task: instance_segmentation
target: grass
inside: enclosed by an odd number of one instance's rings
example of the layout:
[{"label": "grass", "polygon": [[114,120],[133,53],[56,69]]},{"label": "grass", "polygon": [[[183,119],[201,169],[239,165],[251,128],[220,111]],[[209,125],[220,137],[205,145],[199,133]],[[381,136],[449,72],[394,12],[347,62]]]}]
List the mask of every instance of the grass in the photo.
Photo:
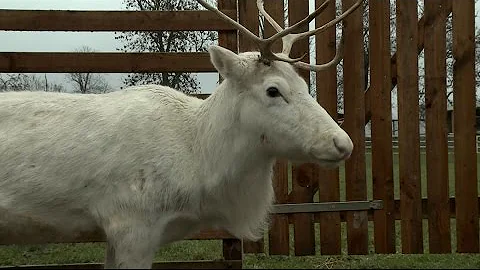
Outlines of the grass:
[{"label": "grass", "polygon": [[[320,254],[319,239],[319,224],[315,226],[316,232],[317,254],[313,256],[268,256],[264,254],[245,254],[244,268],[254,269],[265,268],[288,269],[332,269],[341,268],[345,269],[374,268],[394,269],[407,268],[411,269],[415,268],[436,269],[442,268],[455,269],[480,268],[480,254],[445,254],[437,255],[428,253],[428,222],[424,220],[424,254],[409,255],[401,254],[400,229],[400,221],[396,221],[397,249],[397,254],[382,255],[374,254],[373,237],[373,222],[369,222],[369,251],[370,255],[360,256],[347,255],[346,246],[346,226],[342,223],[342,255],[336,256],[325,256]],[[105,245],[101,243],[63,244],[4,246],[0,246],[0,266],[16,265],[60,264],[77,263],[103,262]],[[185,240],[171,244],[159,250],[156,256],[156,261],[205,260],[213,260],[222,258],[222,247],[221,240],[214,240],[192,241]],[[371,157],[370,153],[366,153],[367,198],[372,199]],[[454,155],[449,153],[449,178],[450,196],[454,196],[455,191],[454,172]],[[421,161],[422,196],[426,197],[427,193],[426,176],[426,156],[422,152]],[[398,174],[398,155],[394,153],[394,166],[395,198],[400,198]],[[455,220],[451,219],[452,252],[456,251]],[[340,170],[341,188],[341,200],[345,199],[344,167]],[[293,236],[290,240],[291,254],[294,254]],[[264,242],[268,247],[268,236]],[[480,165],[477,157],[477,167]],[[476,178],[480,178],[480,171]],[[314,201],[318,201],[317,194]]]},{"label": "grass", "polygon": [[[347,255],[331,256],[267,256],[263,254],[246,254],[244,258],[244,268],[253,269],[354,269],[372,268],[395,269],[405,268],[410,269],[416,268],[443,269],[468,269],[480,268],[480,255],[470,254],[444,254],[440,255],[428,254],[407,255],[401,254],[380,255],[378,254],[362,256]],[[103,262],[104,248],[104,243],[84,243],[80,244],[58,244],[0,247],[0,265],[20,265],[57,264]],[[221,240],[205,240],[203,241],[181,241],[170,245],[157,252],[156,261],[203,260],[221,258]]]}]

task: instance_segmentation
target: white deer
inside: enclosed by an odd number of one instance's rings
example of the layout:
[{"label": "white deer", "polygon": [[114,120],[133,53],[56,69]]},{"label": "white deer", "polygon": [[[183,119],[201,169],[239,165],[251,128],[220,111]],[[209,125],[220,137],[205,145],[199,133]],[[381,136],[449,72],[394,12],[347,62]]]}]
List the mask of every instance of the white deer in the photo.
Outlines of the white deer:
[{"label": "white deer", "polygon": [[[325,26],[303,34],[290,34],[309,22],[325,8],[326,4],[298,23],[284,30],[276,24],[264,10],[262,1],[258,1],[259,10],[280,32],[269,39],[259,39],[242,26],[203,1],[199,0],[200,4],[217,14],[257,42],[260,52],[249,52],[238,54],[218,46],[210,46],[209,51],[212,63],[224,79],[212,95],[203,101],[163,86],[147,85],[100,95],[77,95],[61,93],[29,92],[1,93],[0,98],[0,210],[29,217],[53,226],[64,233],[93,230],[98,227],[105,232],[107,243],[105,268],[150,268],[155,252],[160,246],[185,238],[203,228],[222,228],[238,238],[256,240],[262,235],[274,197],[272,185],[272,168],[277,157],[300,162],[315,162],[328,167],[335,167],[350,156],[354,145],[348,135],[309,94],[307,84],[297,73],[293,66],[321,71],[339,63],[343,46],[339,46],[335,59],[324,65],[310,65],[288,57],[292,43],[333,25],[355,10],[362,0]],[[277,54],[271,52],[271,43],[283,37],[284,51]]]}]

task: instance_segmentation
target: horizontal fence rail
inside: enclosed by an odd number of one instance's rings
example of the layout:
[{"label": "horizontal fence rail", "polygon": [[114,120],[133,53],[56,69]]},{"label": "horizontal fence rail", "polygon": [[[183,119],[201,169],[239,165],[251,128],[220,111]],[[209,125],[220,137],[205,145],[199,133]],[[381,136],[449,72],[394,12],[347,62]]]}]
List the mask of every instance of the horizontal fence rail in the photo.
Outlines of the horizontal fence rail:
[{"label": "horizontal fence rail", "polygon": [[0,54],[0,72],[11,73],[50,73],[57,72],[62,73],[77,72],[84,73],[88,72],[109,73],[128,73],[132,72],[143,73],[170,72],[216,72],[210,60],[208,53],[102,53],[61,53],[57,52],[53,53],[35,52],[4,52]]},{"label": "horizontal fence rail", "polygon": [[[87,11],[53,10],[10,10],[0,9],[0,30],[15,31],[119,31],[209,31],[234,30],[232,26],[221,19],[215,14],[204,10],[196,11]],[[221,10],[233,19],[236,19],[236,14],[234,10]]]}]

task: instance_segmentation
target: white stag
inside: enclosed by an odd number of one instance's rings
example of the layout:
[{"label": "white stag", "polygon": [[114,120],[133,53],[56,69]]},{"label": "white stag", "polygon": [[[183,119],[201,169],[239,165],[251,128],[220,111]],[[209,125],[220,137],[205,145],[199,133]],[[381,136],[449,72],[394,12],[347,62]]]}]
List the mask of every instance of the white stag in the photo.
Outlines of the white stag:
[{"label": "white stag", "polygon": [[[293,67],[321,70],[337,64],[341,57],[341,45],[333,61],[315,67],[288,57],[292,43],[333,25],[359,7],[360,0],[340,16],[319,29],[301,34],[291,34],[309,22],[323,10],[324,5],[300,22],[284,30],[276,24],[264,10],[262,1],[258,1],[259,9],[279,32],[271,38],[261,39],[202,0],[198,0],[204,7],[213,11],[257,42],[260,51],[237,54],[215,45],[209,48],[212,63],[224,79],[212,95],[205,100],[190,97],[167,87],[147,85],[101,95],[77,95],[57,93],[24,92],[2,93],[0,99],[0,210],[29,217],[51,225],[66,233],[100,228],[105,232],[107,243],[105,268],[150,268],[155,252],[160,246],[182,239],[204,228],[222,228],[239,238],[256,240],[262,234],[274,197],[272,185],[272,168],[277,157],[302,162],[314,162],[332,168],[349,157],[353,148],[352,140],[309,94],[307,85]],[[283,53],[271,53],[271,43],[281,38],[284,44]]]}]

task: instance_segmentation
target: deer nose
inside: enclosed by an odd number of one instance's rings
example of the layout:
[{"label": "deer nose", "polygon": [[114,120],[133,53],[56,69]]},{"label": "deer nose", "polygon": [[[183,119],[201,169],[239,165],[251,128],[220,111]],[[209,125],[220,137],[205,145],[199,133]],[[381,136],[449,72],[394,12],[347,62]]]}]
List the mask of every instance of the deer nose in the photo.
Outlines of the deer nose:
[{"label": "deer nose", "polygon": [[333,141],[336,149],[339,153],[343,160],[344,159],[348,159],[350,156],[353,150],[353,143],[350,138],[346,133],[342,133],[337,135],[333,138]]}]

